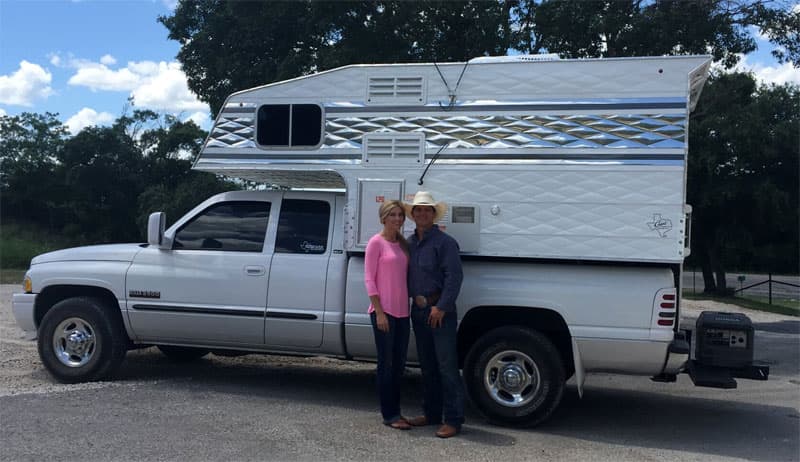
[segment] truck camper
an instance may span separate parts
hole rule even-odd
[[[546,56],[481,57],[462,63],[352,65],[234,93],[225,101],[193,168],[273,186],[267,190],[227,192],[208,199],[165,230],[163,213],[151,214],[147,244],[73,249],[36,256],[26,276],[26,293],[14,295],[14,310],[21,328],[38,335],[43,364],[62,381],[96,380],[110,375],[132,345],[157,345],[168,356],[186,359],[213,351],[316,355],[362,360],[375,359],[363,277],[363,255],[368,239],[380,229],[376,211],[384,200],[411,200],[417,191],[426,190],[449,205],[438,225],[459,242],[465,277],[458,301],[458,344],[465,385],[475,407],[492,421],[532,426],[546,420],[557,408],[570,377],[581,394],[586,373],[607,372],[650,376],[657,381],[674,381],[678,373],[688,372],[697,385],[733,388],[737,377],[766,380],[770,369],[753,363],[753,330],[747,318],[705,312],[693,333],[680,328],[682,263],[690,251],[691,208],[686,202],[687,137],[689,116],[699,99],[711,60],[708,56],[567,60]]]

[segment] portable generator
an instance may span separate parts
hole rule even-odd
[[[701,365],[731,368],[741,368],[749,366],[753,363],[754,353],[754,330],[751,320],[744,314],[736,313],[709,311],[703,311],[696,321],[693,343],[695,347],[695,360]]]

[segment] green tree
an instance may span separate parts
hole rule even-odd
[[[134,240],[140,236],[135,227],[135,204],[138,196],[144,188],[142,155],[131,138],[116,127],[89,127],[67,141],[59,157],[65,193],[64,207],[66,212],[65,234],[76,237],[79,241],[92,243]]]
[[[401,1],[314,2],[310,1],[284,2],[246,2],[231,0],[181,0],[172,15],[158,18],[169,31],[169,37],[182,45],[177,57],[187,75],[189,88],[217,114],[227,96],[232,92],[348,64],[369,62],[373,63],[460,60],[486,54],[505,54],[508,47],[508,10],[510,3],[470,1],[462,2],[432,1],[407,2]]]
[[[17,116],[0,116],[0,199],[3,203],[0,207],[0,219],[5,221],[11,219],[35,223],[52,231],[58,218],[53,206],[53,193],[60,190],[57,179],[54,175],[59,157],[67,138],[67,130],[57,118],[57,114],[47,113],[43,114],[23,113]]]
[[[572,1],[553,1],[523,0],[515,3],[511,11],[516,24],[512,47],[522,51],[535,53],[549,51],[568,58],[647,56],[687,54],[712,54],[715,61],[729,68],[739,62],[739,56],[755,50],[756,44],[750,26],[755,27],[764,32],[778,47],[773,54],[781,61],[800,63],[800,41],[797,34],[800,29],[800,11],[793,11],[791,2],[770,0],[695,0],[652,1],[638,0]]]
[[[702,268],[706,291],[726,293],[725,271],[731,268],[747,268],[798,272],[798,190],[800,119],[800,92],[796,86],[758,86],[752,76],[745,74],[722,74],[710,79],[691,121],[687,200],[693,205],[692,261]]]

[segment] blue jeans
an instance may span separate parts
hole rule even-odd
[[[424,414],[430,424],[445,423],[459,429],[464,421],[464,402],[465,394],[458,366],[457,341],[457,314],[453,312],[446,313],[442,321],[442,327],[432,328],[427,324],[431,307],[419,308],[413,305],[411,313],[419,361],[423,378],[424,397],[423,406]]]
[[[410,333],[409,318],[397,318],[387,314],[389,332],[382,332],[377,327],[376,313],[372,312],[370,316],[375,339],[377,358],[377,385],[383,422],[388,425],[395,422],[401,418],[400,405],[400,394],[402,377],[405,367]]]

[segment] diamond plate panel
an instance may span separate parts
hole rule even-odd
[[[361,149],[364,135],[368,133],[393,132],[425,132],[427,148],[437,149],[443,146],[454,148],[480,148],[484,150],[518,148],[683,148],[685,140],[685,117],[678,115],[628,114],[624,115],[577,115],[555,116],[532,115],[512,116],[480,116],[340,117],[327,119],[323,147],[336,148]],[[208,140],[207,147],[256,147],[254,140],[254,117],[238,114],[234,116],[223,116],[214,127]]]
[[[325,147],[359,147],[364,134],[372,132],[421,132],[426,134],[427,147],[434,149],[444,146],[448,147],[493,149],[528,148],[683,148],[685,140],[685,118],[679,115],[631,114],[620,115],[610,114],[606,115],[562,115],[558,116],[532,115],[441,116],[349,117],[329,118],[326,122]]]

